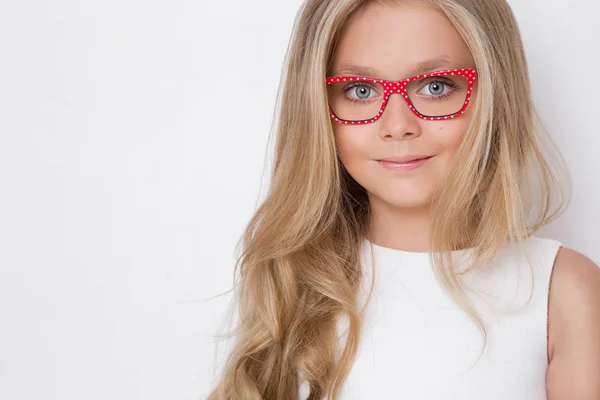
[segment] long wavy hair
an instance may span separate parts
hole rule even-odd
[[[309,399],[337,399],[357,351],[363,310],[357,306],[357,295],[361,278],[361,249],[367,234],[371,216],[367,192],[345,170],[337,154],[324,79],[329,73],[340,35],[347,22],[367,3],[395,3],[391,0],[306,0],[297,14],[285,59],[274,122],[276,142],[268,192],[247,226],[241,239],[244,248],[235,264],[237,323],[229,335],[236,340],[209,400],[242,399],[294,399],[298,397],[299,375],[306,381],[310,389]],[[493,258],[506,241],[522,244],[540,228],[560,216],[571,200],[570,179],[565,162],[534,108],[524,48],[514,15],[505,0],[420,0],[444,13],[470,48],[478,73],[478,94],[472,121],[456,154],[446,180],[436,191],[432,205],[433,221],[430,243],[430,258],[438,279],[459,305],[481,329],[486,343],[487,335],[483,322],[461,286],[460,275],[476,269]],[[450,250],[466,248],[475,248],[475,257],[467,269],[460,272],[453,268]],[[341,317],[347,322],[347,337],[341,346],[335,324]]]

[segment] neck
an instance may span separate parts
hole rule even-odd
[[[381,246],[413,252],[425,252],[429,250],[430,218],[430,207],[424,207],[414,208],[412,207],[402,208],[381,204],[371,208],[371,223],[369,229],[368,237],[371,242]]]

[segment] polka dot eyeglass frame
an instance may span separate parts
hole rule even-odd
[[[466,68],[462,69],[451,69],[426,73],[402,80],[398,81],[390,81],[358,76],[334,76],[326,78],[326,85],[343,81],[362,81],[383,84],[384,92],[383,99],[381,107],[376,116],[370,119],[361,121],[348,121],[338,118],[329,106],[329,114],[335,121],[344,124],[365,124],[374,122],[378,120],[385,109],[389,96],[395,93],[400,93],[410,109],[417,117],[427,120],[445,120],[455,118],[464,113],[470,101],[473,86],[477,79],[477,70],[474,68]],[[413,106],[406,90],[407,85],[412,81],[429,77],[441,76],[442,75],[456,75],[466,77],[468,84],[466,99],[461,109],[456,113],[450,115],[435,117],[431,117],[420,114]]]

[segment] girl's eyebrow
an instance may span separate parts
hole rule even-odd
[[[423,61],[415,65],[405,76],[406,78],[422,74],[428,72],[433,72],[437,70],[455,68],[459,67],[454,66],[450,57],[446,55],[441,55],[441,56],[431,59]],[[357,75],[374,78],[383,79],[381,74],[373,68],[366,66],[362,66],[350,63],[342,63],[337,71],[334,75],[338,76],[343,75]]]

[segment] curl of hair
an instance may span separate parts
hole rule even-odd
[[[364,307],[358,310],[356,297],[361,277],[360,249],[371,221],[367,193],[347,172],[338,158],[331,122],[327,110],[327,96],[324,78],[330,70],[337,41],[345,26],[360,9],[370,3],[390,3],[394,1],[336,0],[306,0],[298,12],[286,56],[278,96],[275,154],[268,193],[248,224],[242,237],[243,250],[236,263],[234,274],[238,282],[235,301],[239,308],[239,321],[230,335],[235,337],[235,343],[209,400],[250,399],[297,399],[300,376],[307,381],[310,391],[309,399],[337,398],[355,357]],[[473,119],[455,156],[446,181],[435,193],[432,208],[431,260],[437,277],[459,305],[482,330],[485,344],[487,340],[485,326],[460,285],[460,276],[491,260],[506,241],[521,244],[539,229],[562,214],[570,201],[570,181],[564,160],[543,125],[533,105],[527,64],[520,32],[511,9],[505,0],[420,0],[422,4],[435,7],[451,21],[471,51],[478,71],[478,92]],[[460,273],[453,268],[450,250],[475,247],[475,257],[470,267]],[[335,325],[341,317],[347,322],[347,336],[341,346]]]

